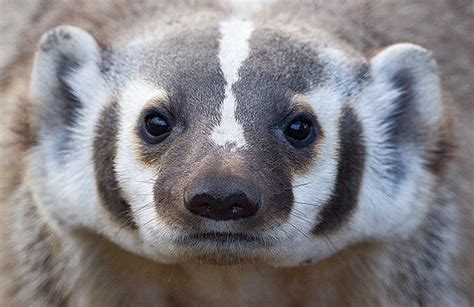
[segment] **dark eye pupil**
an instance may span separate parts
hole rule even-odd
[[[290,138],[296,140],[300,141],[304,140],[310,135],[311,129],[311,124],[308,120],[300,118],[296,118],[298,119],[295,119],[291,122],[289,124],[285,130],[285,135]]]
[[[171,130],[168,121],[159,115],[150,115],[145,118],[145,126],[148,133],[152,136],[157,137],[169,132]]]

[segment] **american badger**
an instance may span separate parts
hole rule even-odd
[[[0,299],[2,306],[163,306],[167,305],[370,306],[469,306],[471,260],[468,256],[472,244],[468,222],[472,219],[472,169],[473,133],[469,125],[473,112],[473,7],[467,2],[332,1],[271,3],[251,15],[233,10],[225,3],[175,1],[38,1],[2,3],[2,44],[1,83],[2,138]],[[459,126],[459,142],[454,142],[454,127]]]

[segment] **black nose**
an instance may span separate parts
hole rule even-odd
[[[217,197],[207,193],[198,194],[193,196],[190,200],[185,203],[186,208],[191,212],[197,215],[218,221],[229,220],[236,220],[252,216],[259,210],[259,204],[250,200],[244,192],[239,191],[223,196]]]

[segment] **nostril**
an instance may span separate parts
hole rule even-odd
[[[185,207],[191,212],[195,214],[203,216],[208,217],[211,211],[212,211],[213,203],[215,201],[210,195],[206,194],[199,194],[201,195],[196,195],[192,197],[189,201],[185,201]]]
[[[198,208],[202,211],[206,211],[206,212],[210,211],[210,206],[208,204],[204,204],[202,205]]]

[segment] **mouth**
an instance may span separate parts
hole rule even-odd
[[[201,233],[191,233],[182,235],[175,240],[175,243],[186,249],[190,257],[201,262],[217,264],[235,264],[259,258],[262,252],[270,247],[274,244],[273,240],[264,236],[244,233],[216,232],[205,232]]]
[[[256,247],[260,246],[262,247],[266,246],[267,247],[273,243],[265,237],[261,236],[243,233],[217,232],[204,232],[202,233],[192,233],[181,236],[177,238],[176,243],[183,245],[187,245],[212,244],[227,246],[238,244],[241,246],[244,245],[253,245]]]

